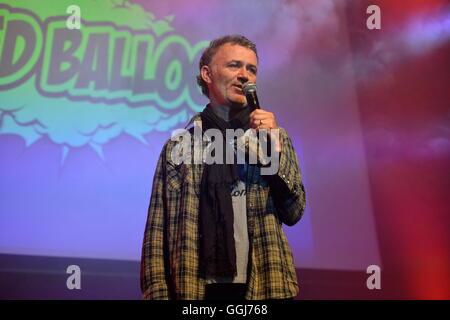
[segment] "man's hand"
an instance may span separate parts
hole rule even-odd
[[[267,130],[269,137],[270,135],[272,129],[278,129],[278,126],[276,122],[275,115],[271,112],[261,109],[255,109],[249,116],[250,128],[255,129],[258,131],[263,129]],[[277,152],[281,152],[281,144],[278,138],[275,142],[275,149]]]
[[[278,128],[275,118],[275,116],[273,113],[266,111],[262,109],[255,109],[249,116],[250,123],[250,127],[257,130],[262,129],[274,129]]]

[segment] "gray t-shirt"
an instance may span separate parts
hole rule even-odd
[[[241,179],[233,189],[232,192],[232,202],[234,214],[234,235],[236,251],[236,257],[237,275],[233,280],[234,283],[246,283],[247,277],[247,268],[248,262],[249,244],[247,224],[246,197],[246,186],[245,182],[246,172],[246,164],[238,165]]]

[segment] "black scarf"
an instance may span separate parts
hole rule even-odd
[[[204,169],[201,183],[200,196],[199,229],[200,235],[200,270],[203,275],[207,277],[232,277],[236,275],[236,255],[233,224],[234,222],[234,215],[232,203],[231,190],[233,185],[238,182],[239,178],[236,162],[236,157],[233,164],[226,164],[225,160],[226,150],[226,129],[235,129],[242,128],[244,132],[248,129],[249,115],[252,111],[248,106],[241,110],[233,119],[228,122],[224,120],[215,114],[210,105],[207,105],[201,114],[202,126],[203,132],[214,127],[222,132],[224,141],[223,152],[224,155],[223,164],[206,164]]]

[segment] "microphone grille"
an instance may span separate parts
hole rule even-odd
[[[257,92],[255,91],[257,90],[256,83],[250,82],[246,82],[243,86],[243,90],[244,94],[251,93]]]

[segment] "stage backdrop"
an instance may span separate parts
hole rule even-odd
[[[300,160],[307,197],[307,208],[303,218],[297,225],[285,228],[297,267],[362,270],[373,264],[381,265],[377,244],[355,87],[355,79],[343,1],[322,0],[298,1],[185,1],[1,0],[0,8],[0,253],[54,256],[139,260],[154,170],[162,146],[174,129],[184,127],[187,121],[207,103],[195,83],[199,57],[210,40],[226,34],[243,34],[257,44],[259,55],[258,92],[262,107],[275,113],[279,124],[289,132]],[[80,8],[81,29],[69,29],[77,21],[66,12],[74,3]]]

